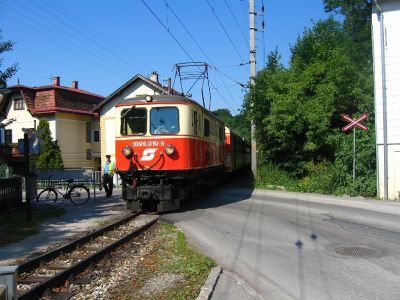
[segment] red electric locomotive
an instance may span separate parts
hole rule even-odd
[[[134,98],[125,103],[116,104],[116,114],[120,121],[116,134],[116,164],[123,183],[123,197],[127,202],[127,208],[135,210],[165,211],[179,209],[181,203],[190,197],[195,186],[202,183],[209,183],[217,181],[224,176],[225,148],[225,128],[223,122],[207,110],[191,99],[182,96],[170,95],[149,95]]]

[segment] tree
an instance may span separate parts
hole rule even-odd
[[[300,181],[300,186],[303,190],[314,191],[339,191],[352,193],[348,191],[363,192],[362,186],[368,186],[368,193],[373,196],[375,171],[375,157],[372,68],[369,60],[353,54],[355,47],[365,47],[364,43],[354,44],[351,39],[352,31],[346,28],[346,23],[330,18],[316,22],[312,28],[306,29],[291,49],[292,54],[288,68],[284,67],[279,63],[280,57],[277,50],[269,54],[267,66],[257,74],[254,87],[246,97],[246,114],[255,121],[257,130],[256,134],[260,164],[271,164],[296,176]],[[340,118],[340,114],[360,115],[366,112],[371,114],[367,124],[371,129],[368,133],[358,133],[358,163],[360,167],[357,171],[357,182],[352,183],[352,166],[351,135],[344,135],[340,130],[344,123]],[[329,180],[329,184],[319,185],[321,176]]]
[[[16,63],[2,71],[0,70],[0,88],[2,87],[6,87],[6,83],[8,79],[12,77],[18,70],[18,64]],[[5,52],[12,51],[15,44],[15,43],[9,40],[3,42],[2,40],[1,29],[0,31],[0,55]],[[3,58],[0,58],[0,67],[1,69],[2,65]]]
[[[250,122],[246,119],[245,112],[242,110],[239,115],[233,116],[231,114],[229,110],[227,109],[219,109],[213,112],[217,117],[223,121],[225,125],[235,132],[235,133],[244,138],[248,141],[250,141]]]
[[[332,12],[344,16],[343,26],[348,38],[347,40],[348,46],[348,55],[353,58],[354,61],[364,67],[369,68],[368,64],[372,64],[372,52],[371,29],[371,19],[372,1],[368,0],[324,0],[324,7],[326,12]]]
[[[37,158],[36,165],[37,169],[59,169],[64,167],[61,155],[61,151],[57,141],[53,141],[50,130],[48,121],[45,119],[41,119],[38,126],[37,131],[44,130],[40,137],[44,142],[40,147],[40,153]]]

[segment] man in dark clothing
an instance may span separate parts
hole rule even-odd
[[[103,186],[106,193],[106,197],[110,197],[112,196],[113,184],[113,178],[115,171],[115,166],[114,162],[111,161],[111,157],[110,155],[106,155],[106,161],[103,167]]]

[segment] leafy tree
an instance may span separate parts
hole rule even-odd
[[[226,126],[233,130],[235,133],[249,141],[250,141],[250,124],[248,120],[246,118],[243,111],[241,111],[239,115],[233,116],[231,114],[229,110],[227,109],[219,109],[215,111],[212,112],[219,118],[224,122]]]
[[[37,158],[36,165],[37,169],[59,169],[64,167],[61,155],[61,151],[57,141],[53,141],[50,130],[48,120],[44,119],[40,119],[37,130],[39,131],[43,129],[43,133],[39,136],[44,142],[42,146],[40,146],[40,153]]]
[[[0,87],[5,87],[6,85],[6,81],[10,78],[17,72],[18,68],[18,64],[16,63],[11,66],[7,68],[3,71],[0,70]],[[5,52],[12,51],[13,47],[16,44],[10,40],[2,42],[1,29],[0,31],[0,54],[1,54]],[[0,67],[1,69],[2,65],[3,58],[0,58]]]
[[[360,64],[360,67],[364,66],[364,67],[369,68],[368,63],[372,63],[372,53],[371,30],[371,20],[372,0],[324,0],[324,7],[326,12],[332,12],[344,16],[344,22],[343,20],[344,29],[348,37],[347,44],[348,42],[348,53],[350,57],[352,57],[355,62]]]
[[[288,67],[284,68],[279,62],[280,56],[277,50],[269,54],[267,66],[258,73],[254,87],[246,97],[245,110],[249,118],[255,119],[257,131],[256,135],[260,157],[259,162],[263,165],[272,165],[284,170],[300,179],[299,186],[301,190],[309,191],[375,195],[375,156],[372,67],[369,60],[353,54],[355,47],[366,47],[365,43],[354,43],[350,37],[355,31],[347,29],[352,27],[331,17],[326,20],[316,22],[312,28],[306,30],[291,49],[292,55]],[[367,124],[371,129],[368,133],[358,131],[357,154],[357,181],[352,183],[352,134],[344,135],[340,129],[345,124],[340,117],[341,113],[358,116],[366,112],[371,114]],[[367,17],[363,23],[368,24]],[[364,63],[360,68],[360,61]]]

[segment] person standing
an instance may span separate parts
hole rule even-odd
[[[106,155],[106,161],[103,168],[103,186],[106,193],[106,197],[110,197],[112,196],[113,184],[113,177],[116,169],[115,166],[114,162],[111,161],[111,157],[110,155]]]

